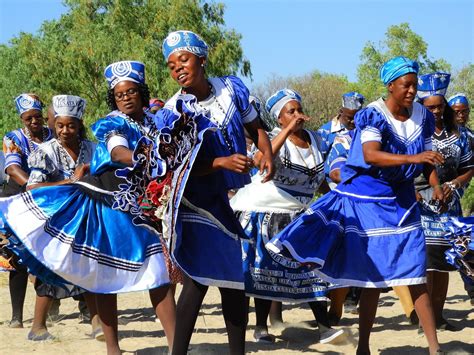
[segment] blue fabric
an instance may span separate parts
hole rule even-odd
[[[311,268],[293,260],[286,256],[279,255],[266,249],[265,245],[271,238],[291,221],[292,217],[288,214],[280,214],[251,212],[241,214],[240,219],[249,240],[242,241],[244,271],[245,275],[245,291],[248,296],[282,301],[299,302],[306,302],[320,300],[326,300],[327,286]]]
[[[346,133],[341,133],[336,136],[333,142],[327,158],[325,162],[325,173],[327,177],[329,174],[332,170],[341,169],[346,163],[349,152],[350,147],[355,134],[355,130],[351,130]]]
[[[295,100],[301,103],[302,99],[299,93],[293,90],[284,88],[280,90],[275,93],[269,98],[267,100],[265,105],[267,112],[271,115],[273,119],[277,120],[281,110],[287,102]]]
[[[143,63],[136,61],[121,61],[110,64],[106,67],[104,71],[104,75],[108,83],[110,89],[113,89],[119,82],[124,81],[130,81],[134,82],[138,84],[145,84],[145,67]]]
[[[416,154],[425,150],[425,139],[431,138],[434,131],[434,115],[423,107],[419,107],[423,116],[422,131],[414,140],[408,142],[395,134],[392,127],[379,111],[374,107],[367,107],[356,113],[355,118],[356,129],[355,134],[346,164],[341,173],[343,181],[347,181],[358,174],[367,174],[389,182],[395,182],[410,181],[422,173],[423,168],[423,164],[409,164],[396,167],[391,167],[381,168],[369,165],[365,162],[360,137],[362,130],[368,127],[374,128],[381,133],[383,141],[382,150],[397,154]],[[421,105],[415,102],[414,105]]]
[[[474,216],[463,218],[451,218],[446,227],[450,231],[444,235],[449,241],[451,248],[445,252],[447,262],[460,270],[463,280],[470,285],[474,285],[474,234],[473,230],[474,222]]]
[[[467,97],[465,94],[461,93],[457,93],[450,97],[449,96],[448,103],[451,107],[452,106],[456,104],[464,104],[469,106],[469,102]]]
[[[20,116],[25,112],[29,110],[35,110],[42,111],[43,107],[43,105],[41,101],[36,99],[28,94],[22,94],[15,98],[15,103],[17,111]]]
[[[86,100],[78,96],[68,95],[57,95],[53,96],[52,103],[55,117],[62,116],[74,117],[81,120],[85,110],[86,106]]]
[[[357,92],[349,92],[342,95],[342,107],[353,110],[358,110],[362,108],[365,99],[364,96]]]
[[[180,51],[186,51],[191,53],[199,57],[207,57],[208,53],[208,47],[204,40],[198,35],[191,31],[182,30],[169,33],[163,42],[162,46],[162,50],[165,60],[167,61],[170,55],[175,52]]]
[[[297,261],[316,263],[316,271],[324,280],[336,284],[364,287],[382,287],[425,283],[426,261],[424,236],[421,228],[420,213],[416,201],[413,179],[421,173],[422,165],[409,164],[390,168],[381,168],[369,165],[364,161],[360,137],[361,131],[368,127],[372,127],[380,132],[382,137],[381,150],[395,154],[417,154],[425,151],[425,139],[434,133],[434,117],[418,104],[414,109],[420,116],[421,126],[410,139],[403,139],[394,132],[383,112],[370,105],[357,113],[355,118],[356,130],[347,161],[342,170],[342,182],[332,191],[316,201],[298,218],[273,239],[269,248],[273,246],[280,250],[286,248]]]
[[[445,96],[448,86],[450,82],[450,74],[446,73],[437,72],[424,75],[420,75],[418,78],[418,88],[417,95],[418,99],[422,100],[430,96]]]
[[[402,56],[398,56],[389,60],[381,67],[380,72],[380,77],[385,86],[386,85],[400,77],[408,74],[413,73],[418,74],[419,67],[418,63],[407,58]]]
[[[320,137],[321,145],[321,150],[323,155],[327,156],[330,151],[335,138],[339,134],[344,134],[348,132],[346,128],[342,124],[338,123],[339,127],[335,127],[335,122],[339,122],[337,118],[336,118],[322,125],[317,131],[318,136]]]

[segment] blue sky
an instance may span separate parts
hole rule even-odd
[[[347,75],[349,79],[355,81],[362,49],[368,41],[378,42],[384,39],[386,30],[389,26],[405,22],[428,43],[428,55],[432,58],[445,58],[456,70],[468,63],[474,63],[474,0],[399,0],[393,1],[373,0],[229,0],[223,1],[226,5],[225,19],[227,28],[232,28],[243,35],[242,44],[245,56],[252,63],[253,81],[245,80],[248,85],[261,84],[275,75],[283,76],[300,75],[316,70]],[[5,43],[21,31],[35,33],[43,21],[57,18],[66,11],[60,0],[0,0],[0,43]]]

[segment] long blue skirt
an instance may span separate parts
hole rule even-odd
[[[94,293],[114,293],[152,289],[169,283],[169,278],[163,254],[158,232],[149,226],[143,225],[135,225],[130,214],[112,208],[98,199],[93,199],[81,189],[79,184],[65,185],[40,188],[8,198],[0,199],[0,213],[6,229],[11,235],[9,248],[18,255],[22,263],[28,266],[29,272],[39,277],[45,282],[57,285],[74,284]]]
[[[425,242],[420,220],[420,214],[415,198],[413,184],[408,183],[397,188],[397,196],[386,195],[376,196],[362,193],[370,189],[374,191],[386,189],[383,183],[373,178],[365,178],[358,181],[356,177],[349,185],[341,184],[335,189],[316,201],[298,218],[267,244],[267,248],[282,253],[289,252],[295,260],[305,263],[314,263],[316,272],[325,280],[334,284],[352,286],[377,288],[425,283],[426,267]]]

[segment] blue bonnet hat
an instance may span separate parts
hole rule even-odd
[[[175,52],[183,50],[191,53],[199,57],[207,57],[208,53],[208,46],[204,40],[198,35],[191,31],[181,30],[180,31],[170,32],[163,42],[162,46],[162,50],[165,60],[167,61],[170,55]]]
[[[300,94],[293,90],[287,88],[280,90],[273,94],[266,102],[266,109],[267,111],[273,119],[278,119],[281,109],[290,101],[295,100],[301,103],[301,98]]]
[[[389,60],[381,67],[380,72],[380,77],[385,86],[398,78],[407,74],[413,73],[418,74],[419,68],[418,63],[407,58],[402,56],[398,56]]]
[[[15,98],[15,103],[17,111],[20,116],[25,112],[29,110],[37,110],[42,111],[43,107],[43,103],[39,100],[34,97],[30,94],[22,93],[24,94],[22,94]]]
[[[120,61],[111,64],[107,66],[104,72],[104,75],[107,80],[110,89],[113,89],[119,82],[126,81],[130,81],[134,82],[138,84],[145,84],[145,67],[143,63],[136,61]]]
[[[81,120],[86,106],[86,100],[78,96],[68,95],[57,95],[53,97],[52,102],[54,113],[54,117],[62,116],[66,116],[73,117],[77,119]]]
[[[437,72],[419,76],[418,81],[418,88],[417,97],[422,100],[430,96],[445,96],[450,80],[450,74],[446,73]]]
[[[448,99],[448,102],[449,106],[452,106],[456,104],[464,104],[469,106],[469,102],[467,96],[463,93],[456,93]]]
[[[359,93],[355,92],[349,92],[342,95],[342,107],[353,110],[358,110],[362,108],[365,99],[364,96]]]

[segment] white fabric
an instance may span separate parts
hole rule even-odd
[[[369,127],[364,128],[361,133],[361,143],[363,144],[367,142],[374,141],[381,143],[382,141],[382,137],[380,132],[378,129],[369,126]]]
[[[118,135],[114,135],[110,137],[107,142],[107,149],[110,154],[114,148],[118,146],[123,146],[127,148],[129,148],[128,142],[126,138]]]
[[[230,205],[234,211],[245,211],[250,210],[258,212],[268,212],[285,213],[297,211],[307,207],[288,193],[276,187],[273,181],[270,181],[266,183],[261,182],[262,178],[258,173],[252,177],[252,183],[239,190],[230,201]]]

